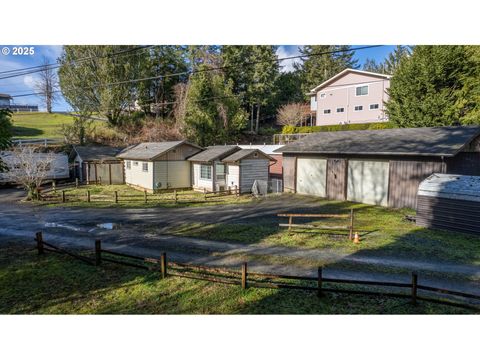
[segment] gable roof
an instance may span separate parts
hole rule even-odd
[[[260,150],[256,149],[242,149],[238,151],[223,159],[222,162],[234,162],[239,161],[248,156],[256,152],[262,155],[268,159],[276,162],[277,160],[266,154]]]
[[[385,79],[390,79],[391,75],[377,73],[366,71],[348,68],[347,68],[330,78],[325,81],[319,85],[312,89],[311,89],[309,94],[312,94],[317,92],[321,89],[336,81],[337,80],[342,77],[349,73],[355,73],[357,74],[370,76],[377,77]]]
[[[120,148],[105,146],[74,146],[74,150],[80,157],[84,161],[112,161],[119,160],[115,157],[121,150]]]
[[[379,155],[396,155],[439,156],[452,157],[473,140],[480,135],[480,126],[453,126],[449,127],[413,128],[404,128],[377,130],[321,132],[313,133],[291,144],[287,145],[276,151],[284,153],[342,154]]]
[[[249,144],[251,145],[237,145],[242,149],[256,149],[261,150],[264,154],[273,155],[280,155],[277,153],[274,151],[282,147],[284,145],[265,145],[267,144],[259,145],[253,145]]]
[[[208,162],[216,160],[220,160],[225,157],[238,150],[240,150],[240,147],[233,145],[226,145],[224,146],[212,146],[208,147],[203,151],[192,156],[188,159],[189,161]]]
[[[196,148],[203,149],[199,146],[188,142],[184,140],[182,141],[154,142],[146,142],[127,148],[116,156],[119,158],[125,159],[142,160],[146,160],[150,161],[183,144],[187,144]]]

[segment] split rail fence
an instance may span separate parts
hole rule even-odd
[[[88,264],[98,266],[104,262],[108,262],[150,271],[158,271],[162,279],[172,276],[239,286],[243,289],[251,288],[269,288],[299,290],[315,292],[319,298],[329,292],[350,294],[383,296],[409,299],[412,304],[416,304],[419,300],[480,311],[479,306],[466,302],[470,300],[480,301],[480,295],[473,294],[418,284],[418,275],[415,271],[411,273],[411,282],[398,282],[359,280],[352,279],[330,278],[323,276],[323,267],[318,267],[316,272],[317,276],[304,276],[258,273],[248,271],[248,265],[245,261],[239,270],[230,269],[211,266],[197,265],[168,261],[167,252],[162,252],[159,258],[146,257],[123,253],[103,248],[100,240],[95,240],[95,258],[91,259],[60,248],[44,241],[41,232],[37,232],[35,237],[39,256],[46,251],[68,255]],[[419,295],[419,289],[424,292],[452,296],[464,302],[453,301],[443,298]],[[324,286],[326,284],[341,284],[359,286],[364,288],[349,289]],[[403,292],[394,292],[382,290],[386,288],[404,289]]]

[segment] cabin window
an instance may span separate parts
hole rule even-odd
[[[143,162],[142,165],[142,171],[144,172],[148,172],[148,162]]]
[[[126,161],[126,167],[127,169],[131,169],[131,161]]]
[[[226,168],[224,164],[216,164],[216,180],[219,181],[224,181],[225,179],[226,172]]]
[[[200,178],[204,180],[211,180],[212,178],[212,170],[210,165],[201,165],[200,168]]]
[[[342,106],[341,108],[337,108],[336,111],[338,113],[343,113],[344,112],[344,108]]]
[[[330,114],[331,112],[331,110],[329,109],[324,109],[323,112],[325,114]]]
[[[370,110],[372,110],[379,109],[379,105],[378,103],[376,104],[370,104]]]
[[[354,107],[354,111],[362,111],[363,110],[363,106],[359,105],[361,106],[356,106]]]
[[[362,86],[356,87],[356,96],[363,96],[368,95],[368,85],[364,85],[366,86]]]

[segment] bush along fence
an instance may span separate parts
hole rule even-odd
[[[249,272],[247,262],[242,263],[240,269],[236,270],[213,266],[195,265],[169,261],[166,252],[162,252],[159,258],[152,258],[123,253],[103,248],[100,240],[95,240],[95,258],[91,259],[60,248],[44,241],[41,232],[37,232],[35,238],[37,245],[38,254],[42,255],[46,251],[67,255],[90,265],[101,266],[103,261],[150,271],[157,271],[162,279],[171,276],[231,285],[241,286],[242,289],[253,288],[267,288],[312,291],[320,298],[327,293],[338,293],[381,296],[409,299],[414,306],[420,301],[424,301],[480,311],[479,305],[468,303],[468,299],[480,302],[480,295],[471,294],[462,292],[422,285],[418,281],[418,273],[412,272],[411,281],[407,283],[396,282],[330,278],[323,276],[323,267],[317,267],[316,276],[300,276]],[[422,296],[424,292],[452,296],[460,302],[438,297]],[[338,284],[359,286],[363,287],[353,289],[325,286],[329,284]],[[403,292],[386,291],[385,288],[405,289]]]
[[[85,194],[70,194],[67,189],[57,190],[54,186],[51,190],[55,193],[45,194],[41,196],[42,200],[54,203],[59,203],[78,202],[83,201],[88,203],[93,202],[108,202],[117,204],[121,202],[140,201],[146,203],[154,201],[159,202],[172,202],[176,204],[182,202],[186,203],[203,202],[209,199],[228,196],[240,197],[240,192],[237,186],[220,191],[205,191],[194,194],[191,193],[185,194],[176,190],[166,190],[160,193],[149,193],[145,190],[143,193],[133,194],[124,194],[118,191],[112,191],[111,194],[92,194],[90,190],[85,190]],[[166,194],[171,195],[166,197]]]
[[[348,239],[355,242],[359,242],[358,233],[354,233],[354,211],[355,210],[351,209],[349,214],[307,214],[289,213],[285,213],[277,214],[278,217],[288,217],[288,223],[279,223],[279,227],[287,227],[289,232],[290,231],[295,228],[300,229],[305,229],[328,230],[338,230],[336,231],[344,230],[348,231]],[[329,226],[325,225],[307,224],[294,224],[293,221],[294,218],[316,218],[323,219],[327,218],[334,219],[348,219],[348,225]]]

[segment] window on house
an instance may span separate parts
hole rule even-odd
[[[378,103],[376,104],[370,104],[370,110],[379,109],[379,105]]]
[[[201,165],[200,168],[200,178],[206,180],[211,180],[212,178],[212,170],[210,165]]]
[[[342,106],[341,108],[337,108],[336,111],[338,113],[343,113],[344,112],[344,108]]]
[[[224,180],[225,180],[226,171],[225,170],[225,166],[226,165],[218,163],[220,164],[216,164],[216,179],[221,181]]]
[[[368,95],[368,85],[364,85],[366,86],[362,86],[356,87],[356,96],[363,96]]]
[[[142,171],[147,172],[148,172],[148,164],[147,162],[143,162],[142,165]]]
[[[324,109],[323,112],[325,114],[330,114],[331,112],[331,110],[329,109]]]
[[[354,109],[356,111],[362,111],[363,110],[363,106],[359,105],[361,106],[355,106]]]
[[[127,169],[131,169],[131,161],[126,161],[126,167]]]

